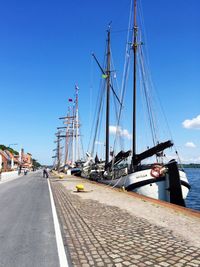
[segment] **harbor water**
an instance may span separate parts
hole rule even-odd
[[[186,200],[186,207],[189,208],[200,211],[200,168],[186,168],[184,169],[187,175],[189,182],[191,186],[191,188]]]

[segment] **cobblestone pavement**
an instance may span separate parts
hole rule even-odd
[[[80,266],[84,267],[93,266],[105,266],[109,267],[114,266],[119,267],[123,266],[142,267],[180,267],[184,266],[193,267],[200,267],[200,252],[198,248],[189,246],[187,242],[173,236],[172,232],[165,229],[149,223],[147,220],[134,216],[116,207],[105,205],[93,200],[85,200],[81,198],[75,193],[73,193],[68,190],[56,180],[52,180],[51,185],[59,218],[63,229],[63,237],[64,243],[70,255],[73,266]]]

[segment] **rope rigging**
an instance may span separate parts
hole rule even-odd
[[[91,154],[93,157],[95,148],[95,143],[98,139],[100,134],[100,130],[99,130],[102,119],[103,104],[104,102],[103,100],[105,96],[106,87],[106,83],[107,75],[105,70],[103,69],[106,69],[102,67],[94,54],[94,53],[92,55],[95,61],[100,69],[102,74],[102,78],[104,78],[104,82],[101,82],[101,92],[97,100],[97,103],[99,103],[99,105],[96,105],[96,109],[95,114],[97,114],[96,122],[95,127],[92,131],[94,133],[91,151]],[[110,88],[112,92],[114,97],[113,98],[115,113],[116,121],[118,117],[118,111],[119,107],[118,106],[122,107],[122,105],[121,101],[116,92],[114,88],[113,75],[113,71],[110,71]],[[116,77],[114,80],[116,81],[116,87],[118,90],[118,85]],[[113,58],[112,60],[111,58],[111,64],[113,66],[114,66],[113,62]],[[95,119],[94,117],[93,126],[94,124]],[[105,64],[105,59],[104,61],[104,66]],[[111,52],[111,57],[112,58],[112,54]],[[91,137],[90,135],[90,139],[91,141]],[[105,54],[106,56],[106,51]],[[90,148],[90,143],[89,146]]]
[[[130,69],[130,60],[132,56],[131,54],[133,46],[134,41],[133,30],[131,27],[133,20],[133,0],[131,3],[126,41],[125,53],[123,73],[121,86],[120,95],[114,90],[114,82],[116,83],[116,87],[118,90],[118,83],[116,79],[113,79],[112,70],[110,72],[110,88],[113,95],[113,99],[115,111],[116,123],[116,133],[113,144],[113,156],[112,160],[114,165],[115,154],[117,147],[117,142],[119,139],[121,147],[123,147],[120,129],[121,129],[122,117],[122,113],[124,106],[124,102],[127,89],[128,80]],[[146,108],[145,116],[148,115],[148,119],[152,141],[154,146],[158,145],[160,138],[159,134],[160,129],[157,124],[158,120],[154,108],[154,104],[155,100],[151,90],[155,88],[154,87],[151,78],[149,67],[147,54],[145,50],[142,46],[142,43],[137,40],[137,46],[138,50],[137,57],[137,62],[138,70],[140,77],[140,87],[145,104]],[[101,83],[101,92],[98,99],[99,105],[96,105],[96,112],[95,112],[97,116],[96,123],[93,122],[94,129],[94,135],[91,152],[94,156],[95,144],[96,140],[100,135],[100,130],[99,130],[102,120],[103,100],[105,96],[105,82],[107,78],[105,68],[101,67],[97,59],[93,53],[93,56],[104,77],[104,82]],[[140,21],[144,28],[142,9],[139,9]],[[114,66],[112,59],[110,63]],[[159,102],[161,108],[162,108],[160,100]],[[142,33],[139,31],[138,35]],[[162,114],[165,115],[163,111]],[[112,169],[114,166],[112,164]],[[165,119],[166,122],[166,116]]]

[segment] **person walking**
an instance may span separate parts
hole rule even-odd
[[[44,178],[48,178],[48,172],[46,166],[43,170],[43,176]]]
[[[20,165],[18,168],[18,175],[22,174],[21,173],[22,166]]]

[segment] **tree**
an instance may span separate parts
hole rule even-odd
[[[14,155],[19,155],[19,152],[15,151],[13,148],[5,146],[5,145],[0,144],[0,149],[4,151],[4,150],[8,150],[9,151]]]
[[[34,168],[38,168],[42,166],[41,165],[36,159],[32,159],[32,163]]]

